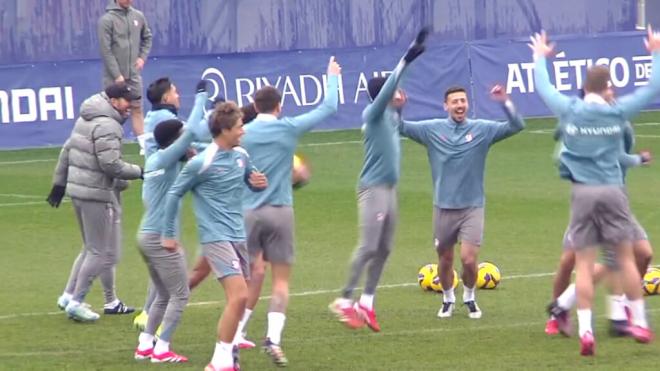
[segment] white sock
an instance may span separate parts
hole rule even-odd
[[[363,293],[360,298],[359,301],[360,305],[370,310],[373,310],[374,295],[365,294]]]
[[[464,286],[463,298],[463,302],[474,301],[475,301],[475,289],[474,287],[470,288],[466,286]]]
[[[69,301],[73,298],[73,294],[67,292],[63,292],[63,294],[61,296],[65,298],[65,299]]]
[[[353,306],[353,303],[351,299],[343,298],[338,298],[334,301],[338,304],[340,308],[348,308]]]
[[[592,319],[592,313],[591,309],[578,309],[577,312],[578,319],[579,335],[581,337],[588,332],[592,332],[593,334],[591,321]]]
[[[233,356],[232,352],[233,348],[232,344],[223,342],[217,342],[215,348],[211,363],[216,369],[219,369],[233,367],[234,363]]]
[[[246,308],[244,312],[243,316],[238,325],[237,330],[234,341],[235,343],[239,337],[245,337],[247,333],[246,327],[249,320],[253,311],[253,310]]]
[[[552,320],[556,320],[556,317],[554,315],[550,315],[550,318],[548,319]]]
[[[455,299],[454,290],[455,289],[451,288],[443,291],[443,302],[455,303]]]
[[[576,299],[576,289],[575,284],[570,284],[567,288],[557,299],[557,303],[559,307],[565,310],[570,310],[575,305]]]
[[[143,351],[154,348],[153,342],[154,340],[154,336],[150,334],[144,333],[146,332],[140,332],[138,340],[139,342],[138,346],[138,350]]]
[[[645,304],[644,299],[640,299],[636,300],[630,300],[630,308],[632,315],[632,321],[634,326],[638,326],[644,328],[648,328],[648,325],[646,317],[645,308]]]
[[[154,354],[158,354],[158,355],[169,352],[169,345],[170,343],[161,339],[158,339],[154,348]]]
[[[110,303],[106,303],[104,306],[104,309],[111,309],[117,306],[120,302],[120,300],[118,299],[116,299]]]
[[[623,321],[627,320],[625,309],[625,296],[619,295],[608,295],[608,303],[610,320],[619,321]]]
[[[281,335],[285,322],[286,317],[284,313],[274,312],[268,312],[268,323],[267,338],[269,338],[272,343],[279,345],[281,340]]]

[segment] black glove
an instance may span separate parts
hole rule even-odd
[[[54,184],[46,200],[48,202],[51,207],[58,208],[60,205],[63,198],[65,194],[65,186],[55,185]]]
[[[207,92],[207,81],[205,80],[201,80],[197,83],[196,88],[196,93],[200,93]]]
[[[406,53],[404,57],[405,62],[408,64],[415,60],[418,57],[425,51],[425,46],[424,44],[429,32],[428,26],[419,31],[415,40]]]

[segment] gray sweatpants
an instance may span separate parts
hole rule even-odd
[[[372,295],[374,294],[387,259],[393,247],[394,234],[398,220],[397,187],[377,186],[368,188],[362,188],[358,190],[358,213],[360,232],[359,244],[354,252],[351,264],[348,282],[342,292],[343,298],[351,298],[364,269],[368,265],[364,293]]]
[[[173,252],[162,247],[160,234],[148,233],[139,233],[138,238],[140,250],[147,265],[156,294],[156,298],[149,308],[149,315],[145,332],[149,334],[154,335],[158,326],[162,324],[162,331],[159,339],[169,342],[180,320],[183,311],[188,301],[190,293],[189,289],[185,255],[182,249]]]
[[[121,239],[121,207],[118,201],[112,202],[102,202],[82,200],[73,198],[72,200],[75,212],[79,223],[85,250],[81,253],[78,273],[75,279],[75,285],[72,293],[74,300],[82,302],[89,291],[94,279],[103,273],[112,271],[119,258],[119,247]]]
[[[115,268],[113,267],[110,269],[102,271],[99,277],[104,293],[104,299],[106,304],[112,303],[113,301],[117,299],[115,288]],[[75,289],[79,272],[86,255],[86,251],[83,244],[83,248],[75,260],[72,267],[69,278],[66,285],[65,292],[71,294],[72,294]]]

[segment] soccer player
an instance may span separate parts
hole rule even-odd
[[[524,127],[524,122],[503,88],[498,85],[491,90],[492,99],[501,103],[508,120],[503,122],[466,118],[469,106],[466,90],[461,87],[451,87],[444,93],[444,108],[450,115],[445,119],[434,119],[417,122],[404,121],[400,127],[400,134],[426,146],[431,168],[434,191],[433,226],[434,244],[439,260],[440,281],[443,288],[443,304],[436,316],[442,318],[451,317],[455,306],[455,294],[452,286],[454,247],[460,240],[460,258],[462,263],[463,303],[467,308],[469,318],[478,319],[483,315],[475,299],[475,286],[477,274],[477,256],[482,243],[484,220],[484,177],[486,157],[492,145],[521,131]]]
[[[559,262],[559,266],[553,282],[553,297],[552,302],[548,307],[551,316],[546,323],[545,333],[549,335],[561,333],[569,336],[572,332],[568,311],[575,305],[575,285],[570,283],[570,277],[575,265],[575,252],[567,239],[568,229],[563,238],[563,250]],[[646,232],[633,215],[634,232],[633,239],[633,252],[640,277],[643,277],[652,259],[653,251]],[[614,287],[610,287],[611,292],[608,299],[610,324],[610,334],[618,336],[627,335],[627,321],[625,301],[625,296],[618,295],[618,290]],[[636,155],[622,157],[622,160],[626,158],[633,160],[631,161],[620,161],[625,182],[626,167],[648,164],[651,160],[651,154],[647,151],[643,151]],[[634,137],[632,125],[628,124],[625,131],[623,147],[624,154],[630,153],[634,145]],[[594,284],[598,283],[606,273],[606,266],[598,263],[594,270]],[[614,96],[612,91],[611,97],[605,98],[609,103],[613,103]]]
[[[245,221],[247,233],[247,245],[250,257],[251,269],[257,268],[251,276],[248,287],[249,291],[248,304],[238,329],[236,342],[243,347],[254,347],[253,343],[246,341],[242,333],[258,301],[264,277],[264,262],[270,263],[272,276],[272,294],[268,314],[268,328],[263,347],[276,365],[283,366],[288,363],[281,347],[281,335],[285,324],[289,290],[289,280],[294,259],[294,217],[292,191],[292,165],[294,152],[300,137],[336,113],[338,104],[338,80],[342,69],[332,56],[327,69],[328,78],[325,98],[321,105],[308,113],[293,117],[280,117],[282,95],[275,87],[267,86],[258,90],[254,97],[254,106],[258,114],[245,130],[242,145],[251,156],[251,160],[269,179],[269,188],[262,192],[247,192],[244,197]]]
[[[88,322],[96,321],[100,316],[83,303],[84,299],[91,287],[93,280],[102,273],[113,270],[119,258],[121,205],[117,191],[118,183],[143,177],[141,166],[127,163],[122,160],[121,141],[123,134],[122,125],[129,114],[131,102],[140,96],[123,82],[109,85],[104,91],[85,100],[81,106],[80,118],[76,122],[70,137],[64,145],[56,169],[65,168],[60,162],[66,161],[66,171],[56,171],[53,190],[48,197],[61,200],[65,189],[71,198],[81,230],[85,251],[75,281],[75,287],[64,309],[69,317],[77,321]]]
[[[386,78],[371,78],[368,83],[368,91],[371,102],[362,113],[365,152],[363,166],[360,174],[357,192],[359,216],[360,239],[352,259],[348,280],[339,298],[335,299],[329,306],[330,310],[337,315],[338,319],[350,328],[359,328],[366,323],[375,333],[381,330],[377,320],[374,305],[374,298],[377,286],[388,257],[393,247],[394,233],[398,218],[397,187],[400,175],[400,138],[397,129],[401,121],[400,111],[406,101],[405,95],[399,86],[411,63],[425,51],[424,43],[429,31],[424,28],[419,33],[392,73]],[[364,290],[357,303],[353,304],[352,295],[366,267],[367,272]]]
[[[611,105],[605,100],[610,81],[609,67],[595,66],[588,69],[584,87],[585,93],[584,100],[566,97],[555,90],[550,83],[545,59],[554,52],[554,45],[549,44],[545,32],[533,36],[531,46],[535,61],[534,77],[538,93],[554,114],[562,118],[559,128],[563,145],[559,155],[560,167],[560,176],[572,182],[571,211],[568,239],[575,251],[577,306],[581,355],[587,356],[595,354],[595,340],[592,329],[593,271],[596,258],[596,246],[600,246],[614,254],[625,294],[630,302],[632,322],[629,332],[638,342],[649,343],[653,337],[646,318],[644,301],[639,283],[639,276],[632,251],[633,227],[627,196],[623,187],[623,176],[619,162],[625,126],[635,116],[660,92],[660,34],[652,32],[650,26],[645,44],[653,56],[652,67],[656,67],[647,85]]]
[[[145,161],[160,148],[154,139],[154,132],[158,125],[166,120],[178,119],[178,111],[180,107],[180,96],[177,87],[169,77],[161,77],[150,83],[147,89],[147,98],[152,105],[151,110],[147,112],[144,121],[144,133],[142,137],[144,151]],[[150,279],[148,286],[147,293],[142,311],[135,317],[133,323],[134,327],[140,330],[144,330],[147,322],[149,309],[156,297],[156,291],[153,284]],[[204,87],[205,83],[199,82],[197,88]]]
[[[182,161],[186,160],[190,145],[196,139],[193,128],[199,125],[203,117],[204,105],[209,95],[203,89],[197,92],[194,105],[185,130],[181,121],[172,119],[159,123],[154,132],[154,138],[160,149],[150,155],[146,162],[142,196],[145,209],[138,235],[140,250],[148,267],[151,280],[156,297],[151,305],[145,330],[139,336],[139,343],[134,355],[137,360],[150,358],[153,363],[170,362],[186,362],[187,358],[170,351],[169,344],[173,333],[177,326],[189,296],[186,262],[184,251],[178,248],[166,249],[161,246],[161,234],[163,230],[164,201],[182,166]],[[162,328],[154,348],[154,337],[156,329],[162,323]]]
[[[249,276],[249,266],[242,207],[242,198],[245,182],[252,190],[265,189],[268,183],[264,175],[253,168],[245,151],[238,147],[244,132],[240,109],[232,102],[226,102],[217,107],[209,119],[209,126],[213,141],[205,151],[197,155],[187,163],[175,181],[168,194],[165,207],[165,225],[162,237],[163,248],[173,250],[177,249],[177,217],[182,197],[187,191],[192,190],[194,209],[196,215],[202,252],[225,291],[226,305],[218,324],[217,341],[213,358],[206,368],[207,371],[224,371],[233,370],[235,365],[232,342],[239,322],[244,311],[247,298],[247,286],[245,278]]]

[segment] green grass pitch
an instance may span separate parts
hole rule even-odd
[[[359,131],[322,132],[305,135],[299,148],[314,166],[311,184],[295,193],[297,259],[291,286],[292,295],[282,342],[292,370],[463,370],[656,369],[660,350],[658,342],[641,346],[628,339],[609,338],[602,289],[596,300],[597,357],[585,358],[578,356],[578,339],[550,338],[544,334],[545,310],[551,291],[551,280],[561,249],[561,238],[568,219],[569,184],[559,179],[551,157],[554,145],[551,135],[554,120],[530,119],[524,132],[492,147],[487,163],[485,240],[479,260],[496,262],[504,277],[498,289],[476,293],[484,315],[480,320],[468,320],[465,308],[459,305],[452,320],[440,320],[435,315],[442,301],[439,295],[422,291],[416,284],[418,268],[436,260],[431,237],[432,187],[424,148],[408,140],[403,141],[402,176],[399,190],[400,218],[395,247],[382,278],[375,302],[383,332],[375,334],[366,329],[351,331],[340,325],[326,309],[345,281],[349,260],[357,240],[355,188],[363,154]],[[38,369],[87,370],[201,369],[209,362],[214,348],[216,323],[223,306],[223,293],[219,284],[209,278],[193,295],[172,344],[174,350],[190,357],[187,365],[149,365],[136,362],[132,356],[138,334],[132,327],[132,316],[103,316],[96,324],[76,324],[56,309],[56,300],[63,288],[72,263],[82,244],[70,201],[53,210],[45,202],[58,149],[0,152],[0,283],[0,370]],[[141,306],[146,291],[147,271],[136,249],[135,236],[141,214],[140,182],[134,182],[124,194],[123,251],[117,270],[117,293],[128,305]],[[645,169],[636,169],[629,172],[628,183],[632,208],[652,239],[660,235],[660,176],[655,165]],[[660,154],[660,113],[646,113],[637,120],[637,146]],[[189,197],[185,200],[183,240],[190,261],[197,255],[197,237]],[[255,349],[241,352],[241,363],[244,370],[275,369],[266,355]],[[248,330],[248,337],[259,342],[264,335],[267,300],[260,301]],[[649,317],[656,327],[660,324],[660,297],[648,298]],[[98,309],[103,304],[98,281],[86,300]],[[128,161],[141,161],[133,144],[126,147]],[[458,299],[463,294],[459,284]]]

